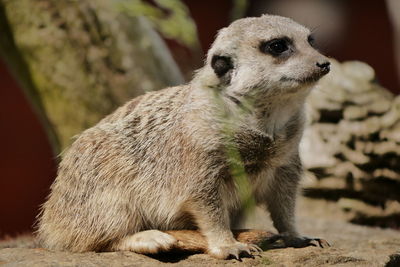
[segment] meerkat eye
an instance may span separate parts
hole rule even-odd
[[[279,56],[285,52],[289,50],[289,40],[286,38],[282,38],[278,39],[275,39],[268,41],[261,42],[260,47],[261,52],[268,54],[270,54],[273,56]]]
[[[310,46],[315,47],[315,40],[314,36],[310,35],[309,34],[307,41],[308,39],[308,44],[309,42]]]

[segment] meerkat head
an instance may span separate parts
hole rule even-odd
[[[327,58],[321,54],[314,48],[313,37],[310,30],[288,18],[270,15],[264,15],[260,17],[240,19],[234,22],[229,26],[220,30],[208,54],[205,69],[209,75],[214,75],[213,81],[218,83],[219,87],[224,89],[227,93],[241,96],[248,95],[259,96],[259,93],[270,95],[292,94],[310,87],[330,70],[330,64]]]

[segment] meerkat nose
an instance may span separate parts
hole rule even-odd
[[[317,62],[316,65],[316,66],[320,68],[324,74],[327,74],[330,70],[330,63],[328,60],[327,62],[321,63]]]

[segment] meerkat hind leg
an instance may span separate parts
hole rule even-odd
[[[142,254],[153,254],[161,252],[166,252],[171,250],[177,243],[177,239],[171,235],[157,230],[148,230],[146,231],[138,232],[132,235],[127,236],[120,240],[113,246],[113,250],[126,250],[131,251]]]

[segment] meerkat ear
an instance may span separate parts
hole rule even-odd
[[[213,69],[215,73],[219,78],[225,75],[229,70],[233,69],[233,65],[231,57],[225,56],[214,55],[212,58],[211,62],[211,66]]]

